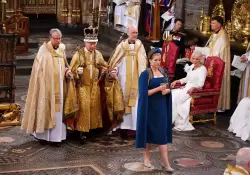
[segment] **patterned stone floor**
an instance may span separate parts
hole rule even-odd
[[[101,136],[90,141],[86,144],[81,144],[77,141],[65,141],[61,147],[42,146],[32,137],[20,131],[20,127],[6,127],[0,129],[0,174],[16,175],[51,174],[66,174],[93,175],[97,174],[114,175],[159,175],[168,173],[161,170],[160,163],[160,156],[158,147],[152,146],[152,159],[156,169],[152,171],[144,167],[141,163],[142,161],[143,150],[134,148],[134,140],[122,140],[117,136]],[[222,116],[218,116],[218,124],[215,128],[212,124],[195,124],[196,130],[188,132],[173,132],[173,144],[169,145],[169,154],[172,167],[176,170],[173,174],[178,175],[221,175],[225,167],[229,163],[234,163],[235,154],[240,147],[249,146],[249,142],[244,142],[237,138],[232,134],[226,131],[230,114]],[[17,87],[16,94],[16,101],[24,107],[29,80],[29,76],[16,76],[16,83]]]

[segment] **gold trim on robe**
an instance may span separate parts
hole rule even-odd
[[[60,101],[58,101],[58,93],[60,93],[59,80],[59,70],[60,68],[63,76],[65,73],[65,55],[64,51],[65,47],[62,43],[57,50],[49,50],[54,47],[52,47],[51,42],[47,43],[44,43],[40,48],[34,61],[30,78],[29,86],[27,96],[24,113],[22,121],[21,129],[25,130],[29,134],[36,132],[37,133],[44,133],[44,130],[51,129],[55,127],[56,121],[56,112],[60,111]],[[61,68],[58,67],[57,58],[59,56],[61,63]],[[63,85],[65,90],[65,80]],[[56,52],[57,54],[52,53]]]
[[[88,132],[92,129],[101,128],[102,126],[102,116],[101,99],[100,88],[98,83],[98,79],[100,75],[101,67],[107,65],[103,58],[102,54],[98,51],[92,52],[93,53],[88,52],[84,47],[75,53],[70,64],[70,68],[75,78],[78,78],[76,88],[78,99],[79,105],[79,109],[76,113],[75,122],[75,130],[83,132]],[[83,67],[83,74],[79,75],[77,71],[77,67]]]

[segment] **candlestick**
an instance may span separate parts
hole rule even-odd
[[[2,5],[2,23],[4,21],[5,13],[5,4],[7,3],[6,0],[3,0],[1,1]]]

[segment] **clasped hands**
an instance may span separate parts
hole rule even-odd
[[[162,84],[164,85],[160,85],[158,88],[158,90],[162,92],[162,95],[165,95],[170,93],[170,89],[168,88],[167,88],[166,84]]]

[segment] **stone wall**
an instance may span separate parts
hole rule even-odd
[[[188,29],[194,29],[199,21],[200,19],[200,15],[202,7],[204,7],[204,11],[206,15],[208,14],[209,10],[209,4],[210,0],[183,0],[184,2],[184,7],[183,18],[185,22],[185,28]]]

